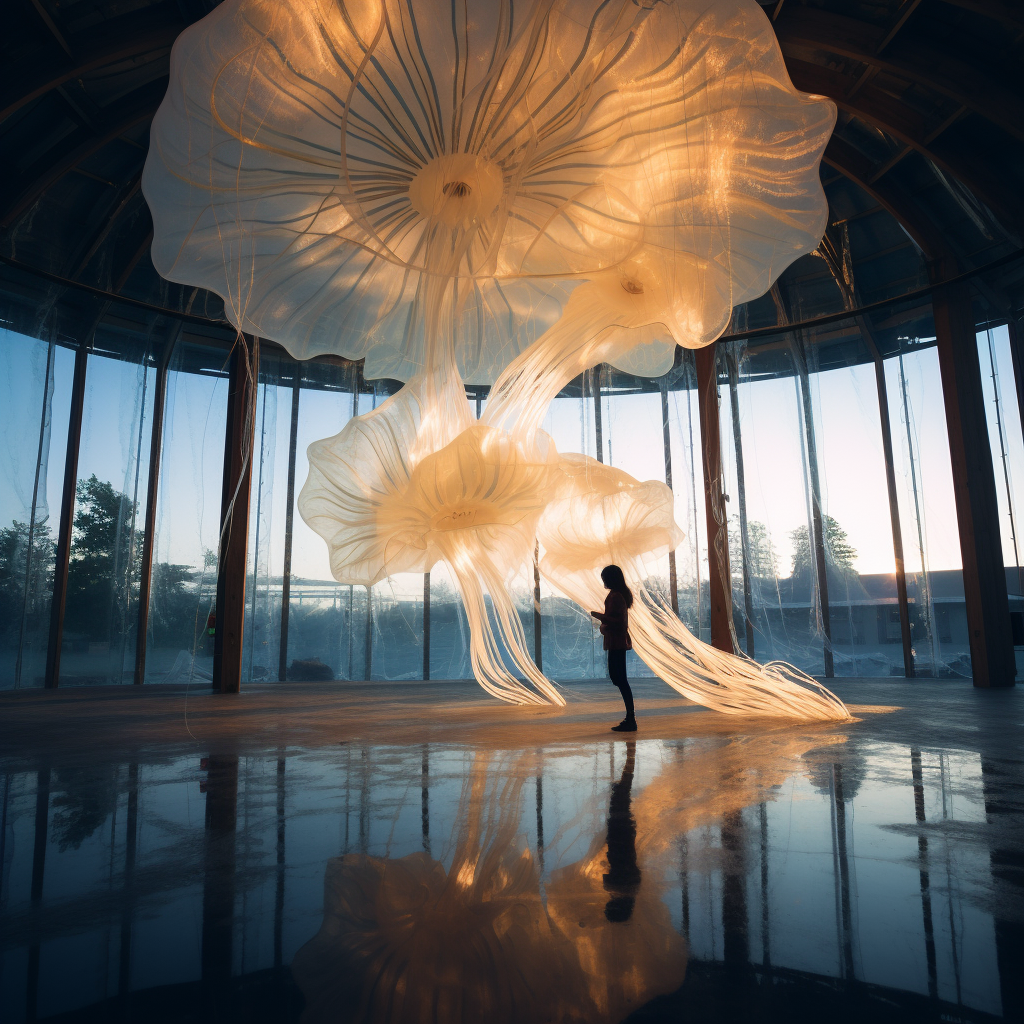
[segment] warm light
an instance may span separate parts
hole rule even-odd
[[[298,503],[303,518],[326,540],[335,579],[368,585],[394,572],[427,571],[440,559],[452,567],[471,625],[471,661],[480,685],[506,701],[565,703],[533,662],[507,584],[532,559],[541,518],[571,499],[577,539],[560,547],[551,529],[541,531],[545,573],[575,599],[597,608],[602,594],[568,582],[603,559],[627,564],[679,542],[665,487],[580,469],[577,457],[560,455],[540,428],[551,400],[571,379],[602,361],[642,375],[667,371],[678,345],[699,349],[722,335],[734,306],[763,294],[792,261],[817,247],[828,215],[817,167],[835,119],[835,106],[792,89],[772,28],[754,0],[529,0],[513,5],[476,0],[450,6],[435,0],[227,0],[174,44],[169,92],[154,121],[142,185],[154,216],[153,264],[169,279],[217,290],[237,328],[280,342],[299,359],[327,352],[365,361],[364,374],[408,380],[402,393],[309,450],[310,474]],[[636,609],[639,651],[670,684],[718,708],[840,718],[845,712],[794,670],[761,667],[700,645],[679,622],[644,604]],[[494,385],[484,416],[476,424],[465,399],[463,380]],[[519,675],[505,666],[495,627]],[[779,690],[773,705],[765,681]]]

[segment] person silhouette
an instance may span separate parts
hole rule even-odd
[[[626,672],[626,651],[633,649],[628,630],[628,611],[633,603],[633,595],[624,578],[621,568],[616,565],[608,565],[601,572],[602,583],[609,591],[603,612],[591,611],[591,615],[600,622],[600,631],[604,638],[604,649],[607,653],[608,674],[612,682],[618,687],[626,709],[626,717],[619,725],[612,727],[612,731],[623,732],[633,732],[637,731],[633,698]]]
[[[603,884],[610,897],[605,905],[605,917],[610,923],[628,922],[632,914],[641,878],[636,852],[636,822],[631,810],[631,791],[635,761],[635,741],[626,741],[626,758],[619,781],[612,786],[607,823],[608,872],[603,875]]]

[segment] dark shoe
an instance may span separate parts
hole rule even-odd
[[[622,732],[633,732],[637,731],[637,725],[634,717],[626,717],[619,725],[612,727],[611,731]]]

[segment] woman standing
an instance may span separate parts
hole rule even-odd
[[[616,565],[608,565],[601,571],[601,578],[604,585],[609,591],[603,612],[592,611],[591,615],[601,623],[600,631],[604,638],[604,648],[608,653],[608,673],[611,680],[619,689],[626,708],[626,718],[611,731],[630,732],[637,730],[632,693],[626,674],[626,651],[633,648],[628,629],[628,609],[633,605],[633,595],[626,583],[621,568]]]

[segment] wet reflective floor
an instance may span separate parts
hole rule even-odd
[[[844,681],[835,686],[857,718],[839,727],[723,718],[688,704],[654,680],[636,685],[641,728],[634,740],[606,732],[621,711],[608,684],[578,684],[566,710],[507,709],[458,684],[257,686],[234,698],[174,688],[0,694],[2,797],[0,920],[0,1019],[18,1021],[590,1022],[855,1020],[972,1022],[1024,1020],[1024,691],[981,692],[962,682]]]

